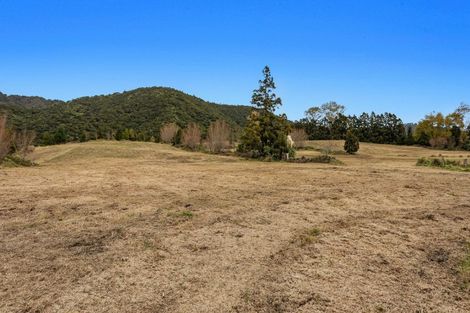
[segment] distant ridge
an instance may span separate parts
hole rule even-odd
[[[235,127],[243,127],[252,107],[240,105],[228,105],[211,103],[172,88],[162,87],[145,87],[123,92],[96,96],[82,97],[68,101],[50,100],[40,97],[10,96],[0,93],[0,111],[8,114],[11,125],[18,129],[36,130],[39,144],[44,137],[56,132],[59,128],[65,130],[68,141],[78,140],[82,136],[86,135],[95,138],[106,138],[109,134],[128,129],[132,129],[146,138],[158,137],[158,131],[163,124],[174,121],[182,127],[194,121],[204,129],[213,121],[221,118]]]

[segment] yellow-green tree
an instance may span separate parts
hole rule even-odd
[[[470,107],[465,104],[461,104],[454,112],[445,116],[441,113],[430,114],[426,115],[424,119],[419,122],[415,131],[415,140],[420,144],[427,145],[431,145],[432,147],[445,148],[458,146],[462,141],[463,132],[461,132],[465,125],[464,119],[466,114],[470,111]]]

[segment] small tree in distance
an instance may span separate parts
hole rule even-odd
[[[0,116],[0,162],[7,156],[10,151],[10,149],[12,142],[12,136],[11,132],[7,129],[7,117],[5,116]]]
[[[295,128],[297,129],[293,129],[290,134],[291,137],[294,142],[296,148],[304,148],[308,139],[308,136],[306,132],[303,128]]]
[[[190,123],[187,127],[182,133],[182,145],[192,150],[196,150],[199,146],[201,141],[201,132],[198,126],[194,123]]]
[[[238,149],[241,153],[248,153],[251,157],[260,158],[282,159],[284,155],[294,153],[292,149],[288,147],[287,140],[287,136],[290,130],[290,126],[285,115],[278,116],[274,113],[277,108],[282,105],[282,101],[274,92],[276,87],[269,68],[267,65],[263,70],[263,79],[259,81],[259,88],[253,91],[251,102],[255,107],[249,118],[247,125],[243,131]]]
[[[221,120],[216,121],[211,123],[208,129],[207,136],[207,142],[209,150],[214,153],[218,153],[230,146],[230,140],[231,130],[229,125],[225,121]]]
[[[359,141],[357,137],[358,136],[355,136],[353,132],[349,130],[346,135],[344,147],[344,149],[348,154],[352,154],[356,153],[359,149]]]
[[[36,137],[36,135],[34,131],[23,130],[16,133],[15,138],[14,147],[16,152],[22,159],[26,159],[27,155],[33,152],[34,148],[33,143]]]
[[[166,143],[172,143],[179,129],[178,125],[175,123],[167,123],[169,124],[165,124],[160,130],[160,138],[161,142]]]

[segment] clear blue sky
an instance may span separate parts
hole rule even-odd
[[[282,110],[292,119],[300,118],[308,107],[333,100],[345,105],[349,114],[367,111],[393,111],[406,122],[419,120],[424,114],[434,111],[450,112],[462,101],[470,102],[470,0],[370,1],[298,0],[294,1],[218,0],[113,1],[109,0],[41,1],[0,0],[0,91],[9,94],[37,95],[66,100],[85,95],[104,94],[146,86],[170,86],[214,102],[234,104],[248,104],[264,65],[270,65],[284,104]]]

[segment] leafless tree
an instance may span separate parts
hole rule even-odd
[[[445,148],[448,144],[448,138],[444,137],[434,137],[429,140],[431,147],[436,148]]]
[[[190,123],[187,127],[187,128],[183,130],[182,137],[182,144],[187,147],[193,150],[194,150],[200,145],[201,137],[201,133],[199,127],[194,123]]]
[[[305,147],[308,136],[303,128],[295,128],[297,129],[293,129],[290,134],[293,141],[294,141],[295,147],[300,148],[301,148]]]
[[[179,128],[176,123],[167,123],[169,124],[165,124],[160,130],[160,138],[162,142],[167,143],[171,143],[174,138],[176,135],[179,129]]]
[[[27,155],[33,152],[34,150],[33,142],[36,137],[36,135],[34,131],[23,130],[16,133],[14,143],[16,152],[21,158],[26,159]]]
[[[230,146],[230,140],[231,130],[229,125],[225,121],[221,120],[216,121],[211,123],[208,129],[207,138],[207,143],[208,147],[211,152],[218,153]]]
[[[13,136],[11,132],[7,129],[7,117],[5,116],[0,116],[0,161],[4,159],[5,157],[10,151]]]

